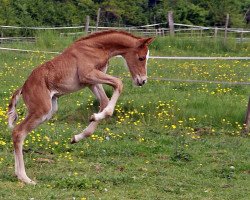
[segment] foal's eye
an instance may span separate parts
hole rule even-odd
[[[139,57],[139,61],[141,61],[145,60],[145,57]]]

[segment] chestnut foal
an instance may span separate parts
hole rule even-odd
[[[34,129],[44,121],[50,119],[57,110],[57,100],[59,96],[79,90],[85,87],[89,87],[100,103],[100,112],[93,114],[90,118],[90,123],[83,132],[73,137],[71,142],[75,143],[91,135],[95,130],[100,120],[112,115],[114,110],[115,105],[122,90],[122,81],[118,78],[106,74],[108,60],[113,56],[120,55],[125,59],[135,85],[140,86],[144,85],[147,80],[147,71],[146,67],[148,56],[148,46],[153,40],[153,38],[145,38],[137,37],[125,32],[110,30],[111,31],[98,32],[82,38],[75,42],[60,55],[34,69],[22,87],[14,92],[8,108],[8,122],[10,127],[13,128],[12,137],[14,145],[15,167],[15,173],[19,180],[29,184],[36,184],[26,175],[23,157],[23,142],[28,133]],[[28,109],[28,113],[25,119],[19,124],[14,127],[13,123],[17,120],[17,115],[15,108],[20,95],[22,95],[24,102]],[[113,96],[109,100],[101,84],[108,84],[114,88]]]

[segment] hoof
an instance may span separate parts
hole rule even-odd
[[[95,114],[91,115],[91,116],[89,120],[89,122],[91,122],[96,121]]]
[[[34,181],[30,180],[31,181],[26,184],[35,185],[38,184]]]
[[[77,143],[74,136],[72,137],[74,138],[72,138],[70,143],[73,144]]]
[[[36,182],[32,180],[27,177],[28,178],[19,178],[18,176],[18,179],[22,182],[26,184],[32,185],[36,185]]]

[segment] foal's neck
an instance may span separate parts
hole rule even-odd
[[[97,48],[101,48],[109,52],[110,57],[116,56],[117,55],[121,55],[125,53],[128,49],[133,48],[136,46],[136,41],[137,43],[138,38],[131,36],[128,34],[127,34],[116,32],[111,33],[103,35],[101,35],[97,37],[90,38],[87,40],[84,41],[88,43],[92,46]]]

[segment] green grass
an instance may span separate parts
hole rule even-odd
[[[172,56],[203,56],[201,55],[208,56],[232,56],[236,55],[247,56],[249,55],[249,43],[237,43],[234,37],[230,38],[229,37],[225,43],[223,38],[198,37],[178,37],[174,38],[170,37],[160,37],[152,44],[152,48],[158,50],[157,54],[167,56],[165,55]]]
[[[26,54],[0,51],[0,77],[1,81],[0,94],[1,99],[0,108],[0,199],[132,199],[235,199],[247,199],[250,194],[249,186],[250,162],[250,145],[249,136],[242,134],[243,122],[250,90],[249,86],[224,84],[175,82],[153,80],[152,77],[161,77],[174,79],[219,81],[232,82],[249,82],[249,61],[183,61],[149,60],[148,66],[149,80],[144,87],[133,87],[129,74],[123,66],[123,62],[119,58],[111,59],[109,73],[123,77],[124,90],[119,100],[113,117],[102,122],[93,136],[74,145],[69,144],[71,137],[84,129],[88,123],[88,118],[97,108],[98,104],[88,89],[59,98],[59,110],[53,118],[40,126],[28,136],[24,144],[25,154],[25,160],[28,176],[39,183],[35,186],[25,185],[17,181],[14,175],[14,168],[13,150],[10,131],[6,124],[6,109],[10,96],[14,89],[21,86],[34,67],[53,57],[39,53]],[[212,47],[197,49],[199,45],[190,40],[182,43],[176,39],[160,38],[153,44],[151,52],[155,55],[208,55],[213,54]],[[36,45],[24,44],[11,44],[27,48],[55,51],[62,50],[72,39],[65,40],[59,45],[60,39],[48,34],[49,40],[38,41]],[[222,51],[222,46],[213,52],[217,55],[228,55],[245,56],[250,44],[243,47],[238,46]],[[21,100],[18,106],[18,112],[21,120],[25,115],[25,107]],[[104,87],[110,96],[113,90],[109,87]],[[170,48],[164,47],[163,43],[167,44]],[[184,45],[191,45],[191,49]]]

